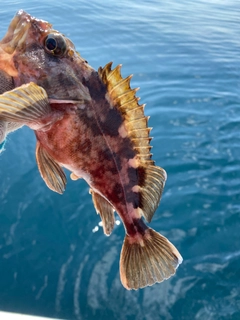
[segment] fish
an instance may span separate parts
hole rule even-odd
[[[67,181],[65,170],[70,171],[71,180],[84,179],[88,185],[94,206],[102,221],[104,233],[108,236],[112,233],[115,223],[115,211],[121,219],[126,233],[120,255],[120,281],[127,290],[143,288],[160,282],[171,277],[182,262],[182,257],[176,248],[167,238],[148,226],[159,205],[167,175],[164,169],[156,165],[151,153],[149,119],[144,112],[145,104],[139,104],[139,98],[136,94],[138,89],[132,89],[130,85],[131,75],[123,79],[120,64],[113,68],[111,62],[96,70],[79,54],[71,40],[53,28],[50,23],[32,16],[21,9],[13,18],[6,34],[0,42],[0,70],[7,81],[0,81],[1,90],[0,99],[0,122],[5,125],[5,135],[13,129],[26,125],[36,133],[36,161],[41,176],[50,189],[60,194],[64,192]]]

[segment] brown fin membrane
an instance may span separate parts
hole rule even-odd
[[[126,235],[121,252],[120,263],[120,277],[123,285],[127,290],[133,289],[137,290],[137,289],[153,285],[154,283],[161,282],[175,274],[177,268],[182,261],[182,257],[174,245],[163,236],[152,229],[148,228],[143,236],[139,235],[138,240],[127,235]]]
[[[52,190],[56,192],[61,194],[64,192],[67,180],[64,172],[57,162],[56,163],[53,159],[41,145],[38,141],[36,147],[36,158],[39,170],[42,177],[48,187]]]
[[[143,177],[141,180],[141,186],[138,186],[138,192],[140,192],[140,208],[142,209],[143,215],[147,222],[151,222],[153,215],[159,205],[167,176],[165,170],[160,167],[151,165],[147,166],[146,165],[142,167],[140,166],[138,170],[142,173]]]
[[[120,110],[124,120],[124,125],[127,132],[127,136],[131,139],[138,161],[137,169],[140,182],[137,191],[140,192],[140,208],[145,219],[149,222],[151,221],[153,215],[159,204],[167,176],[165,170],[155,165],[155,163],[151,158],[152,156],[150,142],[152,138],[148,136],[152,128],[148,128],[148,121],[149,117],[144,116],[144,105],[138,105],[139,98],[135,96],[137,89],[131,89],[130,84],[131,75],[123,80],[120,71],[121,65],[118,65],[115,69],[111,70],[112,62],[110,62],[103,68],[100,67],[98,71],[100,77],[106,86],[107,86],[109,99],[112,105]]]
[[[8,91],[0,95],[0,118],[6,121],[22,123],[22,124],[30,122],[38,122],[39,118],[45,116],[51,112],[51,110],[46,92],[43,88],[31,82],[31,83],[23,85],[10,91]]]
[[[102,196],[90,189],[90,194],[92,194],[92,199],[97,213],[98,215],[99,213],[102,220],[103,226],[103,230],[105,234],[109,236],[111,234],[114,227],[115,222],[114,211],[113,207],[109,204],[109,202],[102,197]]]

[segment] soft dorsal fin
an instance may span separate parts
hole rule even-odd
[[[143,163],[148,162],[148,164],[154,164],[154,161],[150,159],[152,155],[150,152],[151,148],[150,143],[151,139],[149,135],[151,128],[148,128],[148,121],[149,117],[144,116],[144,105],[138,105],[139,98],[135,96],[138,89],[131,89],[130,84],[131,75],[125,78],[122,78],[120,70],[122,65],[119,65],[112,70],[112,61],[103,68],[98,68],[98,73],[101,79],[106,86],[108,91],[108,97],[110,102],[112,106],[117,107],[123,116],[125,129],[128,136],[131,140],[139,160]]]
[[[64,172],[62,169],[41,145],[38,141],[37,143],[36,148],[36,158],[39,170],[42,177],[48,187],[52,190],[56,192],[61,194],[64,192],[66,184],[66,177]]]
[[[92,194],[92,198],[97,214],[100,214],[100,216],[102,220],[103,226],[103,230],[105,234],[109,236],[112,232],[115,223],[114,210],[113,208],[108,201],[103,198],[102,196],[90,189],[90,194]]]
[[[141,172],[142,176],[140,183],[136,188],[136,192],[140,192],[140,208],[142,209],[142,213],[147,222],[150,222],[160,202],[163,190],[167,177],[165,170],[160,167],[153,165],[144,165],[146,166],[141,166],[137,169]]]

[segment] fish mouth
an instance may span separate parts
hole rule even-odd
[[[26,12],[22,10],[19,10],[12,20],[10,24],[7,32],[4,37],[0,42],[0,44],[2,48],[6,52],[10,54],[11,54],[15,51],[16,47],[20,48],[26,45],[26,39],[30,28],[33,27],[33,29],[43,32],[50,28],[51,24],[42,20],[37,19]]]

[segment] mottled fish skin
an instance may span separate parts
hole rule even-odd
[[[79,54],[70,40],[52,28],[51,24],[33,17],[23,11],[19,11],[12,21],[7,33],[0,43],[0,69],[8,77],[9,89],[5,88],[0,96],[0,120],[4,129],[7,122],[13,128],[15,120],[18,126],[25,124],[35,131],[37,140],[36,157],[40,173],[49,188],[60,193],[64,191],[67,179],[61,167],[70,170],[72,179],[83,178],[89,184],[96,210],[101,215],[104,225],[104,232],[108,235],[112,232],[114,221],[113,209],[117,212],[124,223],[126,234],[120,258],[120,275],[122,283],[127,289],[137,289],[165,280],[174,274],[182,259],[176,248],[164,237],[146,226],[142,219],[142,215],[149,223],[159,203],[166,178],[165,170],[155,165],[150,153],[150,130],[147,126],[147,119],[144,115],[144,106],[139,106],[136,91],[129,87],[130,77],[123,79],[120,74],[120,67],[111,70],[111,63],[96,72]],[[31,103],[32,92],[37,100]],[[16,107],[12,101],[16,101]]]
[[[83,106],[79,107],[71,114],[65,116],[51,127],[49,131],[37,131],[36,135],[41,144],[45,147],[50,155],[59,163],[79,177],[83,177],[88,182],[92,189],[98,192],[109,201],[119,214],[124,221],[129,233],[131,233],[133,228],[132,216],[125,214],[133,211],[133,208],[139,207],[140,201],[140,194],[131,190],[139,181],[137,169],[133,168],[129,165],[129,159],[133,159],[136,155],[131,140],[127,137],[121,137],[119,130],[123,123],[123,119],[120,112],[115,108],[111,108],[105,97],[107,92],[105,86],[100,80],[97,72],[93,71],[89,79],[85,79],[84,83],[88,89],[92,99]]]

